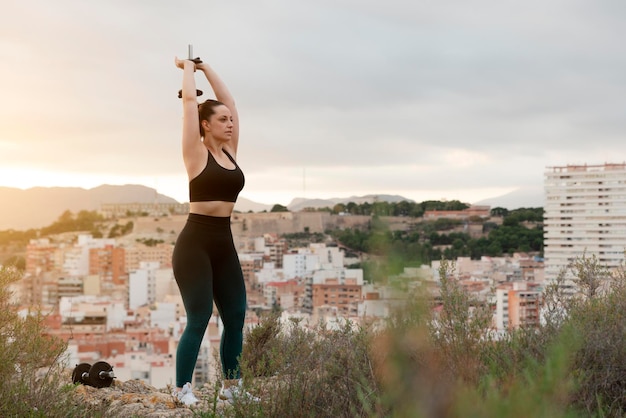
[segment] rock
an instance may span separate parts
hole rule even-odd
[[[189,407],[181,403],[172,396],[170,388],[157,389],[139,380],[133,380],[122,382],[116,379],[110,387],[96,388],[85,385],[77,385],[72,394],[75,403],[105,409],[105,417],[152,417],[156,418],[191,417],[197,416],[201,412],[209,411],[219,416],[229,405],[218,398],[215,388],[207,385],[193,391],[199,400],[199,404]]]

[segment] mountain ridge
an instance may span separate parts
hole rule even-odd
[[[104,184],[90,189],[75,187],[35,187],[23,189],[0,186],[0,230],[14,229],[19,230],[48,226],[58,219],[61,214],[68,210],[74,213],[84,210],[91,211],[99,210],[101,204],[146,203],[181,203],[171,197],[158,193],[156,189],[137,184],[115,185]],[[333,207],[335,204],[353,202],[357,203],[372,202],[376,199],[390,201],[411,200],[398,196],[380,194],[380,195],[355,196],[348,198],[316,199],[296,198],[288,205],[288,210],[295,211],[307,208]],[[273,206],[255,202],[240,196],[235,206],[235,210],[242,212],[255,212],[270,211]]]
[[[476,205],[488,205],[492,207],[502,207],[510,210],[517,209],[524,207],[543,207],[545,204],[545,199],[543,187],[535,186],[528,186],[524,187],[521,187],[511,192],[498,196],[482,200],[474,203]]]
[[[40,228],[49,225],[58,219],[61,214],[68,210],[74,213],[84,210],[92,211],[100,209],[102,203],[181,203],[171,197],[158,193],[156,189],[137,184],[117,185],[104,184],[90,189],[75,187],[37,187],[23,189],[0,186],[0,230]],[[291,211],[298,211],[308,208],[316,209],[335,206],[340,203],[346,204],[350,202],[361,204],[366,202],[385,201],[392,203],[402,201],[415,202],[400,195],[380,194],[370,194],[362,196],[339,197],[323,199],[296,197],[286,207]],[[537,188],[521,188],[508,194],[480,201],[473,204],[487,204],[493,207],[501,206],[510,209],[522,207],[535,207],[543,205],[543,193]],[[240,197],[235,206],[235,210],[242,212],[255,212],[270,211],[273,205],[259,203]]]
[[[377,201],[384,201],[392,203],[396,203],[402,201],[414,202],[415,201],[399,195],[377,194],[370,194],[362,196],[353,196],[346,198],[340,198],[316,199],[318,198],[310,199],[299,197],[294,198],[286,207],[291,211],[298,211],[307,208],[312,208],[316,209],[321,208],[328,207],[332,208],[335,204],[346,204],[352,202],[357,204],[370,203]]]
[[[75,187],[35,187],[27,189],[0,187],[0,230],[9,229],[26,229],[46,226],[54,222],[66,210],[73,212],[99,210],[102,203],[133,203],[138,202],[177,203],[177,201],[167,196],[160,194],[154,189],[141,185],[125,185],[121,186],[104,184],[90,189]]]

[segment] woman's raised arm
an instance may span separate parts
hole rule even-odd
[[[196,68],[204,73],[215,94],[217,100],[223,103],[228,107],[232,115],[233,129],[231,140],[225,147],[227,147],[235,158],[237,153],[239,137],[239,118],[235,102],[232,95],[225,84],[215,71],[206,63],[197,64]]]
[[[183,106],[183,121],[182,144],[183,159],[189,178],[192,178],[200,172],[203,162],[207,159],[204,151],[199,126],[199,119],[198,106],[194,73],[197,65],[191,60],[181,60],[175,57],[175,63],[177,67],[183,69],[183,80],[181,93]]]

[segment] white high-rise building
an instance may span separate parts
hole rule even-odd
[[[545,273],[546,280],[554,280],[562,270],[566,271],[566,279],[572,278],[567,267],[569,263],[585,253],[589,256],[595,255],[600,263],[611,268],[619,266],[624,260],[624,252],[626,248],[626,163],[619,164],[589,165],[575,165],[548,167],[545,173],[544,239]]]

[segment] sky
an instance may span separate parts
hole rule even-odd
[[[178,96],[183,72],[174,66],[174,56],[185,57],[191,43],[195,55],[211,65],[226,83],[237,101],[241,127],[238,161],[246,176],[246,185],[240,196],[263,204],[288,204],[294,197],[327,198],[393,193],[415,201],[456,199],[469,203],[519,190],[542,190],[545,168],[571,164],[622,163],[626,158],[626,4],[623,0],[530,0],[524,1],[410,0],[255,0],[227,1],[104,0],[93,3],[79,0],[3,0],[0,21],[0,186],[21,188],[58,186],[91,188],[103,184],[143,184],[184,203],[188,200],[187,180],[180,152],[182,109]],[[196,83],[206,94],[199,99],[213,97],[207,81],[197,72]]]

